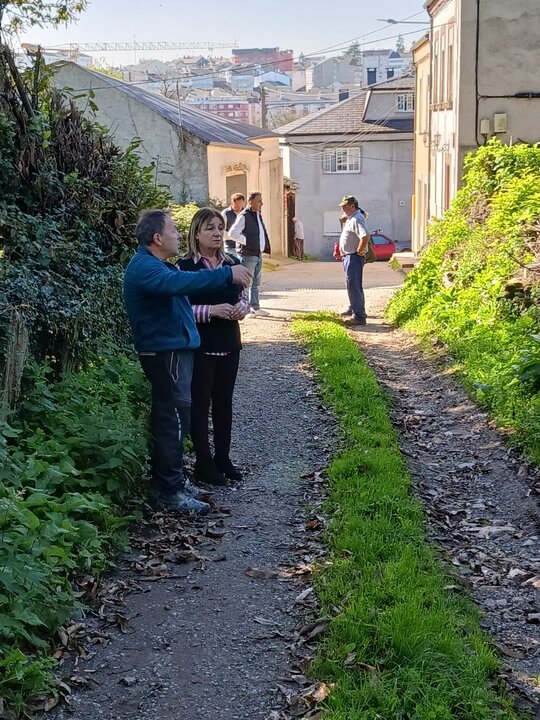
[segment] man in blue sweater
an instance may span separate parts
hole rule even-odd
[[[147,210],[142,213],[135,230],[139,245],[124,274],[124,301],[131,326],[135,345],[144,372],[151,384],[152,392],[151,423],[151,441],[152,493],[157,507],[162,509],[188,511],[205,514],[209,511],[209,504],[197,500],[198,489],[185,482],[182,467],[183,441],[189,429],[191,396],[190,391],[193,362],[193,351],[199,346],[200,341],[188,295],[200,291],[220,288],[232,283],[248,287],[252,276],[242,265],[228,266],[215,270],[202,270],[198,272],[182,272],[166,260],[178,254],[180,237],[172,217],[164,210]]]

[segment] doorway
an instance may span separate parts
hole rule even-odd
[[[247,180],[246,173],[240,173],[227,175],[226,180],[226,203],[229,204],[231,195],[235,193],[240,193],[247,199]]]

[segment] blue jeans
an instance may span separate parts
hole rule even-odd
[[[188,350],[139,353],[139,359],[145,374],[151,385],[152,397],[150,424],[151,437],[150,446],[152,487],[155,491],[169,495],[183,489],[185,480],[182,467],[183,449],[183,441],[189,431],[191,403],[191,383],[193,367],[193,352]]]
[[[253,276],[251,284],[249,288],[248,294],[250,306],[255,310],[260,310],[259,292],[259,288],[261,280],[262,270],[262,256],[250,256],[244,255],[240,257],[240,259],[242,265],[251,272]]]
[[[343,266],[346,277],[348,295],[351,309],[354,317],[361,320],[366,320],[365,302],[364,293],[362,282],[363,276],[363,269],[365,262],[365,257],[355,254],[345,255],[343,259]]]

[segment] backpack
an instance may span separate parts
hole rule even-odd
[[[365,255],[365,261],[366,263],[370,263],[374,262],[378,259],[377,258],[373,249],[372,244],[371,235],[370,238],[368,242],[368,244]]]

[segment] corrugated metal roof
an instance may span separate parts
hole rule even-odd
[[[407,75],[377,84],[363,90],[359,95],[342,101],[336,104],[277,128],[276,132],[282,136],[287,135],[348,134],[402,132],[409,132],[413,130],[413,119],[388,119],[384,123],[364,122],[364,114],[368,92],[374,90],[414,90],[414,79],[412,73]]]
[[[261,149],[256,143],[250,141],[259,138],[273,137],[277,134],[255,126],[223,118],[199,109],[194,106],[184,102],[180,103],[181,112],[179,113],[178,103],[163,96],[140,87],[99,73],[80,68],[96,79],[113,87],[147,106],[170,122],[183,128],[206,142],[229,145],[250,147],[254,149]]]

